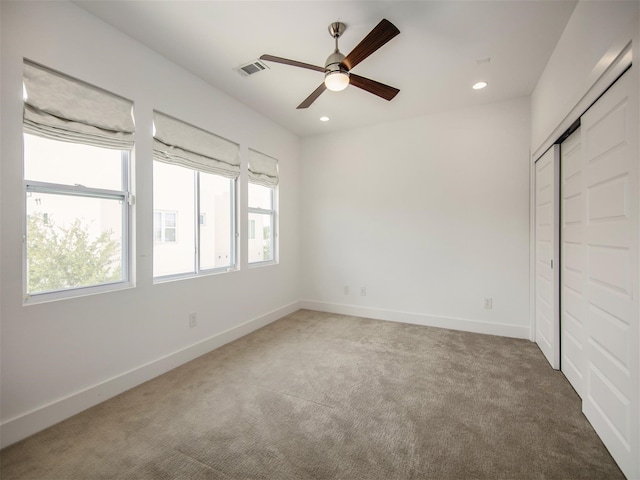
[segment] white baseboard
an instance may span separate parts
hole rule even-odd
[[[521,326],[450,317],[437,316],[373,308],[308,300],[301,300],[301,308],[313,310],[383,320],[422,325],[485,334],[495,335],[514,338],[529,339],[530,333],[530,326]]]
[[[300,302],[296,301],[189,346],[100,383],[4,422],[0,426],[0,449],[27,437],[89,408],[175,368],[215,349],[248,334],[302,308]]]

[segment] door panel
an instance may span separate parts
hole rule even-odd
[[[579,128],[560,145],[561,156],[561,268],[560,272],[561,284],[561,312],[560,316],[561,358],[561,370],[578,394],[582,397],[584,369],[584,329],[585,315],[583,301],[585,274],[585,253],[583,235],[584,213],[584,197],[582,193],[582,156],[581,131]]]
[[[557,291],[558,279],[556,271],[558,252],[558,228],[555,213],[558,195],[556,178],[558,165],[557,158],[558,147],[554,145],[535,163],[535,304],[535,341],[551,365],[555,369],[559,369],[559,329],[558,306],[559,296]]]
[[[583,185],[585,212],[584,238],[586,267],[585,272],[585,367],[583,410],[609,450],[627,476],[634,478],[639,475],[638,457],[639,403],[638,394],[640,375],[638,364],[638,311],[637,290],[638,268],[638,136],[637,101],[629,101],[632,93],[631,75],[627,72],[582,116],[583,172]]]

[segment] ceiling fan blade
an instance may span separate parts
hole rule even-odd
[[[392,100],[400,90],[373,80],[353,74],[350,74],[350,85],[352,85],[359,88],[376,95],[388,101]]]
[[[349,70],[350,70],[401,32],[392,23],[384,18],[345,58],[341,63]]]
[[[266,54],[260,57],[261,60],[269,61],[283,64],[312,70],[317,71],[324,73],[325,72],[325,68],[305,63],[293,60],[283,58]]]
[[[309,107],[326,89],[324,82],[305,99],[297,108],[298,109],[304,109]]]

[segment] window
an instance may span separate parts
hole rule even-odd
[[[248,226],[249,230],[248,247],[248,262],[252,264],[263,262],[273,262],[276,258],[275,246],[276,224],[275,197],[278,180],[277,160],[250,149],[249,151],[248,215]]]
[[[25,235],[24,288],[25,302],[37,299],[53,299],[122,287],[129,282],[129,224],[131,196],[129,187],[130,153],[133,143],[132,103],[92,86],[25,61],[24,68],[24,149]]]
[[[273,237],[275,213],[273,207],[273,203],[274,189],[255,184],[249,183],[248,187],[249,225],[249,243],[248,247],[249,251],[248,258],[249,263],[273,261],[274,257]]]
[[[161,243],[173,243],[177,241],[177,220],[176,222],[177,212],[154,211],[154,242]]]
[[[160,113],[154,111],[154,256],[153,261],[155,278],[166,279],[228,270],[236,266],[235,191],[236,179],[239,173],[239,150],[237,145],[210,133]]]

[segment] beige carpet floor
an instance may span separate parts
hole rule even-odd
[[[270,325],[1,451],[1,479],[20,479],[372,479],[616,479],[624,477],[581,412],[580,400],[561,373],[552,370],[534,343],[528,341],[301,310]]]

